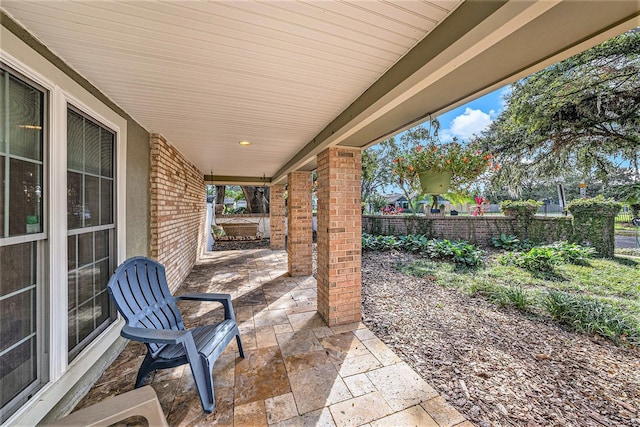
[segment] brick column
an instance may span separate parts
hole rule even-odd
[[[312,205],[311,182],[311,172],[300,171],[288,173],[288,199],[287,203],[288,209],[288,232],[287,237],[288,271],[291,276],[306,276],[312,274]]]
[[[285,185],[272,185],[270,188],[270,200],[269,204],[270,212],[270,248],[273,250],[281,250],[285,248],[285,219],[286,215],[284,197]]]
[[[318,155],[317,183],[318,197],[317,263],[318,267],[317,278],[318,312],[329,326],[359,321],[361,316],[361,150],[337,148],[333,146]]]

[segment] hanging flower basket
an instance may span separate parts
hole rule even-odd
[[[419,176],[422,189],[425,194],[433,194],[437,195],[445,193],[450,189],[452,173],[448,171],[432,171],[428,170],[426,171],[419,172]]]

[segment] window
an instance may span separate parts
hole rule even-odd
[[[45,289],[42,277],[45,243],[47,237],[44,231],[45,186],[43,181],[45,164],[44,160],[45,138],[47,132],[45,120],[46,92],[0,63],[0,266],[0,381],[0,396],[2,403],[0,414],[0,422],[4,421],[13,410],[26,401],[37,388],[46,381],[45,330],[43,326]]]
[[[114,155],[115,133],[69,106],[67,116],[67,215],[68,235],[67,239],[68,259],[68,338],[69,361],[73,359],[88,343],[115,319],[115,311],[106,290],[108,280],[115,267],[115,250]]]

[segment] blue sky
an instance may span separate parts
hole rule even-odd
[[[496,119],[504,107],[503,95],[507,94],[510,90],[510,86],[506,86],[450,111],[437,117],[441,124],[440,135],[441,142],[448,142],[456,135],[460,141],[468,141],[473,134],[478,134],[487,127]]]

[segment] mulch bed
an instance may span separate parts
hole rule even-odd
[[[640,426],[640,350],[616,346],[607,340],[568,331],[553,321],[526,315],[511,309],[501,309],[479,297],[471,297],[428,280],[404,275],[394,270],[393,265],[398,261],[410,262],[414,257],[408,254],[364,252],[363,257],[363,320],[371,330],[440,392],[444,398],[478,426]]]

